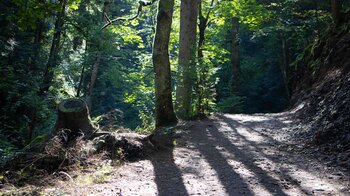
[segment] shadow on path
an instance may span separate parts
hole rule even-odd
[[[229,195],[236,195],[238,194],[235,190],[231,188],[233,181],[239,179],[238,174],[235,173],[227,162],[227,159],[219,155],[221,154],[216,150],[215,146],[224,147],[230,154],[234,155],[234,159],[240,162],[258,177],[259,184],[272,194],[277,195],[287,195],[278,184],[279,184],[277,180],[272,177],[265,171],[253,163],[255,158],[252,154],[246,153],[244,149],[243,150],[234,145],[225,135],[214,126],[210,126],[209,131],[210,137],[209,139],[208,134],[203,134],[203,130],[202,133],[201,142],[205,142],[207,146],[201,147],[199,145],[199,149],[206,157],[206,158],[213,168],[219,173],[224,173],[226,176],[231,174],[231,178],[220,178],[221,182],[229,192]],[[253,195],[252,191],[243,194],[245,195]],[[237,130],[231,127],[232,131],[237,135]],[[244,188],[245,182],[242,180],[240,180]]]
[[[265,134],[262,134],[258,131],[252,128],[250,122],[243,123],[237,122],[237,121],[222,115],[221,114],[220,119],[229,126],[236,138],[241,138],[239,139],[243,140],[246,145],[244,146],[249,146],[254,147],[252,148],[266,159],[268,159],[274,163],[277,170],[278,170],[278,174],[275,175],[277,175],[282,179],[290,179],[293,184],[297,186],[300,191],[306,194],[310,194],[308,191],[299,186],[299,184],[296,179],[295,179],[287,173],[288,169],[287,168],[276,166],[279,164],[283,161],[283,159],[282,161],[283,156],[272,156],[265,153],[264,153],[263,149],[265,146],[263,142],[262,141],[260,146],[257,143],[250,141],[244,136],[239,134],[236,128],[237,127],[243,127],[249,130],[249,132],[254,132],[254,133],[264,137],[267,141],[267,143],[272,144],[280,144],[282,143],[269,136]],[[252,157],[253,156],[252,151],[247,149],[245,151],[247,155]],[[266,122],[260,123],[262,124],[267,122],[271,124],[274,124],[276,120],[267,120]],[[275,127],[276,131],[281,128],[281,124],[276,123],[280,126]],[[252,122],[253,126],[255,127],[259,127],[256,122]],[[297,165],[294,163],[292,164],[298,166],[299,168],[303,166],[298,164]],[[293,163],[291,163],[287,164],[289,165]],[[294,161],[289,161],[292,162]]]
[[[268,119],[263,121],[255,122],[255,120],[242,122],[223,115],[220,115],[218,120],[204,120],[199,123],[195,123],[189,129],[188,135],[186,135],[181,139],[187,145],[193,146],[190,148],[182,146],[189,155],[184,156],[186,162],[191,163],[194,159],[198,158],[209,164],[208,172],[198,168],[193,164],[185,169],[175,164],[174,149],[159,152],[151,159],[154,169],[155,181],[159,195],[192,195],[192,186],[184,183],[186,179],[186,173],[199,172],[199,174],[194,174],[208,177],[208,173],[216,175],[213,182],[204,183],[210,187],[214,183],[222,185],[220,190],[228,195],[245,195],[249,196],[258,194],[287,195],[286,191],[292,186],[300,193],[308,195],[308,191],[303,189],[298,182],[289,173],[289,169],[283,165],[284,160],[283,156],[271,154],[275,151],[280,142],[274,139],[272,136],[261,131],[258,129],[265,129],[264,125],[272,126],[276,123],[276,127],[266,129],[277,130],[284,127],[283,122],[272,122],[276,119]],[[178,156],[178,152],[176,149],[176,161],[183,161]],[[206,193],[213,195],[209,188]],[[193,152],[200,153],[200,156],[192,154]],[[254,136],[259,139],[252,140]],[[204,181],[209,179],[203,178]],[[223,123],[228,126],[223,126]]]
[[[154,168],[154,172],[155,178],[154,180],[157,186],[159,196],[185,196],[189,195],[183,182],[182,175],[181,171],[179,169],[175,163],[173,155],[173,149],[169,149],[165,150],[159,151],[157,155],[150,160],[152,163]]]
[[[249,188],[248,184],[243,180],[239,174],[234,171],[231,165],[229,165],[228,161],[220,152],[215,146],[222,146],[222,143],[217,141],[217,139],[216,134],[211,131],[210,133],[213,134],[214,138],[210,138],[207,134],[205,134],[206,130],[190,130],[193,131],[197,131],[196,135],[192,141],[196,146],[199,151],[204,157],[209,164],[216,172],[221,183],[224,187],[229,195],[248,195],[246,196],[254,195],[252,191]]]

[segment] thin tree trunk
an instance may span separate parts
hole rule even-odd
[[[157,22],[155,35],[153,47],[152,57],[155,75],[155,114],[156,128],[160,127],[175,124],[177,121],[173,108],[172,99],[171,73],[170,68],[169,54],[168,51],[172,20],[174,3],[174,0],[159,0],[157,18]]]
[[[86,67],[86,63],[84,62],[83,61],[81,72],[77,89],[77,92],[76,97],[79,98],[83,89],[81,88],[83,87],[85,71]],[[82,0],[79,5],[78,12],[79,16],[83,17],[85,15],[86,11],[86,6],[87,2],[86,0]],[[79,36],[77,36],[73,38],[73,50],[75,50],[79,47],[78,46],[82,45],[83,41],[81,37]],[[85,57],[87,56],[88,48],[88,40],[87,42],[88,37],[86,35],[85,39],[86,41],[85,45],[85,49],[84,53]],[[78,26],[79,27],[75,27],[81,31],[82,29]],[[81,25],[83,25],[82,23]],[[86,90],[85,88],[84,90]]]
[[[317,29],[316,27],[316,35],[318,39],[320,36],[320,25],[321,27],[320,22],[319,7],[318,1],[316,1],[314,2],[315,6],[316,24]]]
[[[197,107],[198,115],[202,116],[207,108],[205,107],[206,103],[203,103],[204,99],[204,89],[207,71],[204,65],[203,64],[203,56],[204,58],[203,52],[203,48],[205,41],[205,31],[208,25],[209,16],[211,10],[209,10],[206,16],[203,15],[202,4],[202,0],[199,0],[198,7],[198,14],[199,22],[198,26],[199,30],[199,35],[197,53],[198,62],[199,70],[199,76],[196,87],[197,91],[198,100]],[[214,0],[212,0],[210,6],[212,7],[214,3]]]
[[[43,83],[40,89],[41,94],[42,93],[48,90],[51,85],[53,78],[54,74],[54,70],[57,66],[59,62],[59,52],[61,35],[64,23],[65,12],[67,1],[68,0],[60,0],[61,10],[57,13],[55,25],[55,30],[49,55],[49,58],[46,66],[46,70],[45,70]]]
[[[73,26],[81,32],[81,33],[73,38],[73,50],[75,50],[75,51],[80,47],[82,46],[83,40],[83,36],[82,38],[81,34],[85,35],[84,30],[80,27],[83,26],[84,26],[85,22],[82,22],[81,25],[79,21],[78,24]],[[79,7],[77,11],[79,16],[80,17],[84,18],[87,14],[86,5],[89,3],[88,0],[81,0],[79,4]],[[87,36],[87,34],[85,38],[86,40]]]
[[[281,40],[283,56],[283,62],[281,67],[281,71],[283,76],[284,82],[286,93],[289,99],[290,95],[288,85],[288,67],[290,62],[289,57],[289,51],[287,43],[287,41],[284,35],[281,35]]]
[[[196,62],[196,34],[198,11],[198,0],[182,0],[180,8],[180,26],[179,61],[179,72],[178,83],[176,91],[176,105],[178,112],[179,118],[186,119],[190,118],[192,98],[192,91],[195,74],[194,70]]]
[[[340,17],[341,1],[339,0],[331,0],[331,9],[333,20],[336,25],[338,25],[340,21]]]
[[[89,111],[91,111],[92,103],[92,99],[94,88],[95,83],[97,78],[99,66],[100,66],[101,57],[101,53],[99,51],[97,55],[96,53],[96,57],[95,62],[92,67],[92,71],[90,81],[88,90],[86,96],[86,102],[89,109]]]
[[[42,19],[38,19],[38,20],[36,23],[36,27],[34,39],[33,44],[33,49],[31,57],[31,62],[29,63],[33,72],[35,72],[38,70],[40,62],[40,60],[39,56],[42,45],[41,44],[44,34],[45,25],[43,20]]]
[[[80,75],[79,82],[78,84],[76,97],[79,98],[81,93],[83,80],[85,71],[85,66],[83,63],[81,73]]]
[[[204,114],[203,99],[204,98],[203,89],[205,77],[205,72],[203,62],[203,56],[204,58],[203,51],[203,47],[205,39],[205,30],[207,26],[207,23],[208,19],[203,16],[202,7],[202,0],[199,0],[199,7],[198,11],[199,15],[199,26],[198,24],[199,31],[199,35],[197,53],[198,64],[199,72],[199,76],[198,81],[196,85],[198,102],[197,103],[197,107],[198,115],[200,115],[200,116]]]
[[[82,67],[81,73],[78,86],[77,88],[77,92],[76,97],[79,98],[81,93],[84,80],[85,68],[86,65],[85,62],[83,62]],[[88,44],[86,40],[85,49],[85,55],[87,54],[88,48]]]
[[[86,102],[89,109],[89,111],[91,111],[92,105],[92,98],[95,84],[97,77],[100,64],[101,60],[102,53],[100,52],[99,51],[96,55],[96,59],[94,65],[93,63],[91,77],[88,91],[86,97]],[[110,9],[110,2],[107,0],[104,3],[104,5],[101,20],[103,22],[105,22],[105,18],[104,16]],[[103,38],[100,42],[104,42]],[[101,45],[103,45],[102,43]]]
[[[232,75],[231,82],[232,93],[237,93],[239,88],[240,76],[239,57],[239,36],[239,18],[237,17],[233,17],[231,21],[232,23],[232,42],[231,61]]]
[[[37,125],[37,109],[35,108],[31,108],[28,114],[28,116],[30,120],[28,123],[28,135],[27,142],[25,143],[29,144],[32,141],[34,133],[34,131]]]

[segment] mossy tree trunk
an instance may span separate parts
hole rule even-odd
[[[171,28],[173,12],[174,4],[174,0],[160,0],[158,5],[157,22],[155,35],[153,47],[152,57],[155,75],[155,115],[156,127],[160,127],[169,125],[177,123],[177,119],[174,112],[171,92],[172,94],[171,76],[169,56],[168,50]]]

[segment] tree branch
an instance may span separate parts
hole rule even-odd
[[[210,9],[208,11],[205,19],[207,20],[207,24],[205,25],[208,25],[208,21],[210,14],[214,7],[214,0],[212,0],[210,5]]]
[[[121,21],[130,21],[135,19],[139,16],[141,12],[143,7],[148,6],[153,4],[156,0],[152,0],[147,2],[142,0],[139,1],[139,5],[137,11],[137,12],[133,17],[127,18],[119,17],[111,20],[106,13],[104,15],[107,21],[107,23],[100,29],[102,30],[106,28],[116,22]]]
[[[70,20],[68,19],[67,18],[66,23],[72,26],[77,29],[80,33],[82,33],[85,38],[89,37],[88,36],[88,33],[81,27],[77,24],[76,24]]]

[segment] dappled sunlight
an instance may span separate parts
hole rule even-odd
[[[294,167],[294,172],[290,172],[289,175],[300,183],[301,188],[311,194],[319,194],[326,190],[329,190],[332,194],[339,195],[344,195],[338,191],[344,189],[345,187],[339,184],[335,184],[335,183],[328,179],[321,178],[319,174],[309,172],[303,169],[298,168],[296,165],[294,165],[290,167]],[[333,176],[332,178],[329,179],[333,179]]]
[[[260,184],[258,179],[257,175],[248,168],[241,162],[237,161],[234,159],[228,159],[228,163],[231,165],[233,170],[240,175],[243,180],[248,184],[250,190],[256,194],[258,193],[262,195],[269,195],[271,194],[265,187]]]
[[[157,186],[155,182],[154,175],[154,167],[151,161],[147,160],[143,160],[141,161],[132,163],[128,163],[117,170],[116,174],[116,178],[114,184],[112,181],[114,187],[119,187],[120,193],[124,195],[138,195],[141,191],[145,193],[144,195],[152,195],[156,194],[155,190],[157,190]],[[123,181],[117,179],[122,177]],[[138,178],[140,180],[134,180]]]
[[[220,128],[215,130],[226,134],[230,134],[242,139],[245,146],[241,149],[236,147],[236,143],[230,144],[233,146],[225,145],[226,149],[226,153],[221,153],[225,156],[232,158],[227,160],[230,164],[235,172],[240,175],[242,179],[246,182],[250,189],[255,193],[264,193],[265,195],[278,194],[285,195],[284,190],[278,187],[272,188],[270,184],[277,184],[278,180],[275,176],[264,168],[254,162],[265,158],[258,159],[259,155],[258,153],[257,147],[249,145],[249,141],[245,139],[245,136],[240,135],[237,130],[237,129],[229,131],[224,131],[223,132],[224,128]],[[226,135],[223,134],[220,138],[222,141]],[[271,169],[270,163],[265,164]],[[249,137],[249,135],[246,136]]]
[[[249,131],[251,129],[247,129],[249,128],[242,126],[240,126],[236,128],[238,134],[239,134],[245,137],[248,141],[257,142],[257,143],[265,141],[265,138],[256,133],[251,133],[253,132]]]
[[[248,127],[243,126],[232,119],[229,121],[220,122],[217,130],[223,134],[227,139],[234,138],[236,139],[234,141],[230,140],[235,147],[237,142],[245,144],[243,149],[237,148],[243,152],[237,152],[238,154],[242,153],[251,158],[251,162],[239,161],[243,158],[231,154],[229,148],[227,152],[222,152],[222,154],[228,158],[230,164],[236,173],[237,173],[247,182],[253,192],[261,194],[268,195],[268,190],[266,190],[266,182],[263,176],[267,175],[271,178],[269,184],[273,178],[272,184],[279,182],[283,191],[283,193],[301,195],[307,193],[315,193],[318,191],[323,191],[327,190],[328,192],[339,193],[334,190],[340,190],[342,187],[327,182],[327,180],[321,180],[321,178],[309,172],[299,169],[299,165],[292,165],[288,163],[283,155],[278,158],[275,154],[280,154],[280,152],[271,150],[265,146],[265,142],[273,143],[277,141],[264,135],[262,135],[257,131],[253,131]],[[291,176],[290,171],[296,171]],[[315,183],[319,184],[316,186],[312,185]],[[239,126],[232,126],[232,123]],[[300,187],[298,187],[300,182],[302,182]],[[262,127],[265,124],[261,123]]]
[[[335,182],[336,177],[325,178],[315,171],[305,168],[300,161],[278,149],[279,141],[275,140],[271,135],[263,133],[258,129],[254,129],[249,126],[250,120],[244,124],[225,115],[219,120],[213,121],[209,120],[195,122],[184,136],[179,139],[179,144],[172,148],[161,150],[147,160],[141,160],[137,162],[129,162],[113,171],[113,177],[100,184],[82,186],[77,188],[75,192],[89,192],[90,189],[101,191],[90,195],[113,195],[118,192],[124,195],[172,195],[261,195],[265,196],[274,195],[342,195],[344,186]],[[265,125],[262,120],[261,124],[254,124],[258,128],[264,128]]]
[[[226,114],[224,115],[230,118],[239,122],[246,122],[250,121],[259,122],[270,120],[270,118],[262,115],[254,115],[238,114],[233,114],[235,115],[230,114]]]
[[[182,179],[186,187],[188,194],[193,195],[205,195],[208,189],[209,190],[217,194],[224,194],[223,190],[226,190],[221,183],[219,177],[217,173],[214,169],[210,167],[210,165],[206,159],[204,159],[197,149],[189,151],[183,148],[177,148],[174,153],[178,158],[175,158],[175,163],[182,172]],[[188,159],[183,159],[185,155]]]
[[[17,195],[166,196],[208,195],[212,196],[327,195],[350,195],[350,35],[350,0],[313,1],[309,0],[142,0],[138,1],[86,0],[0,0],[0,135],[0,195]]]

